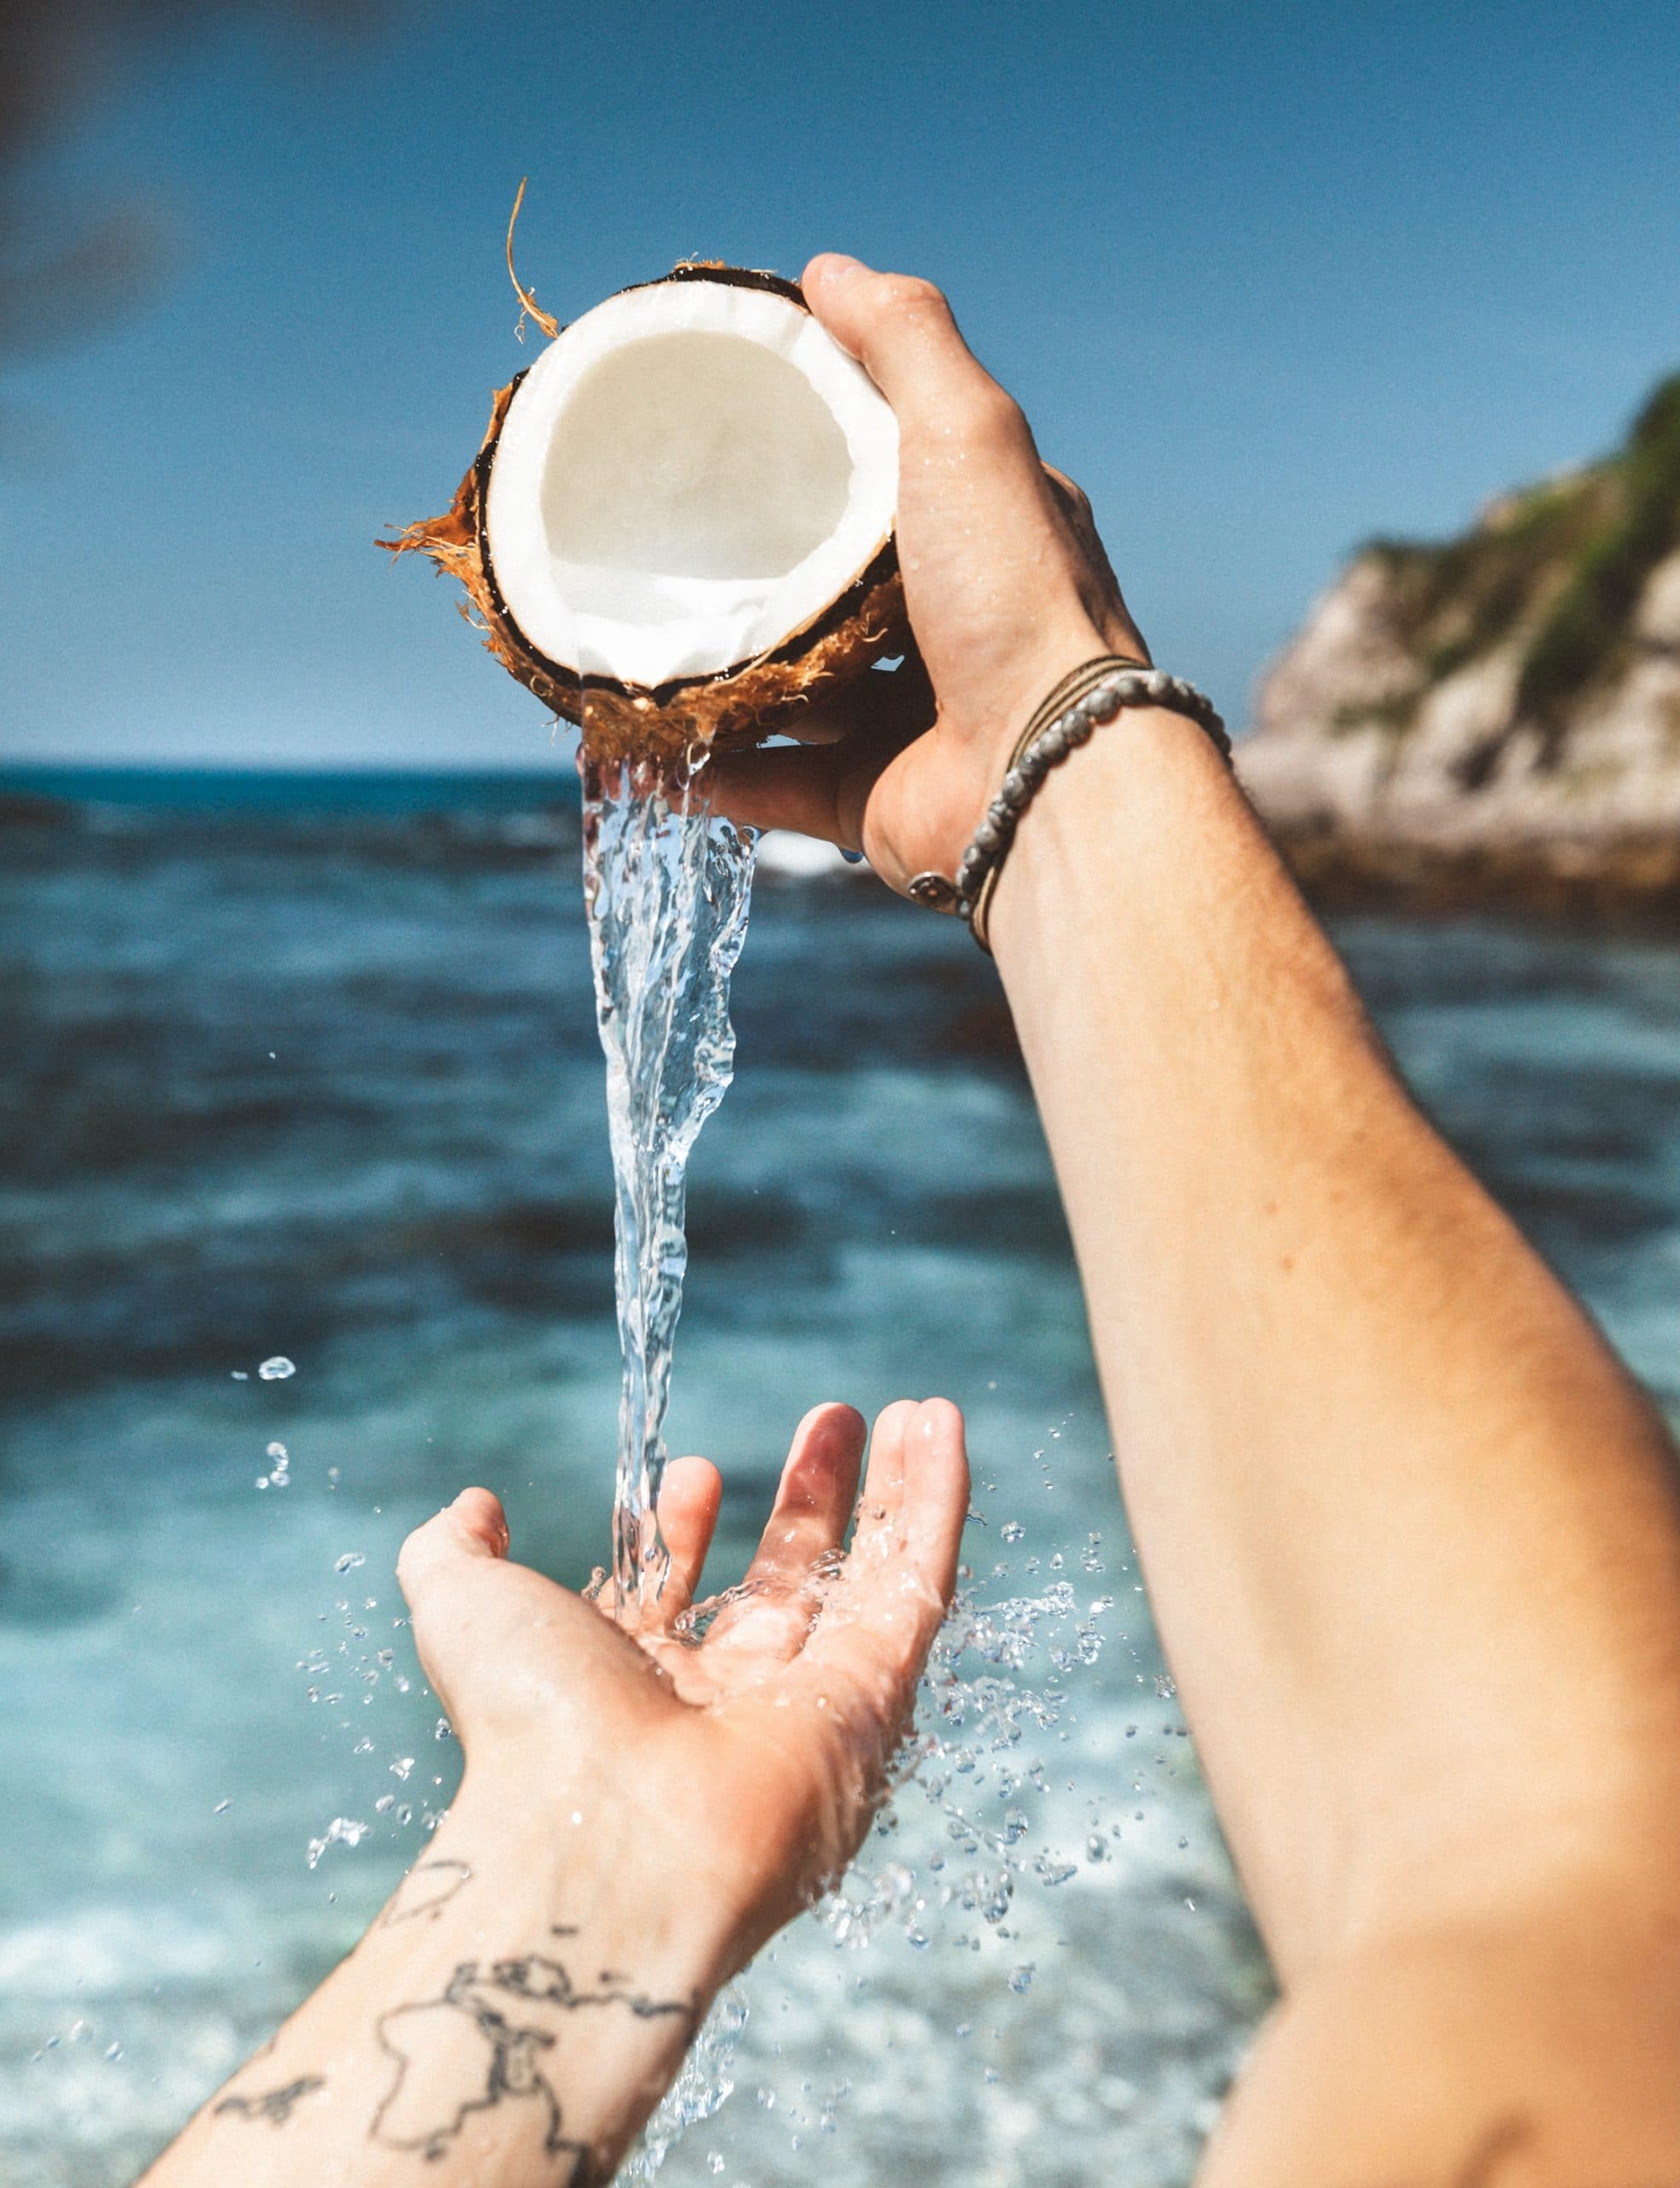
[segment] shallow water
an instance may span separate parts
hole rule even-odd
[[[578,820],[560,767],[537,801],[437,814],[145,812],[116,806],[6,824],[0,838],[0,1098],[10,1157],[0,1207],[0,1671],[9,1698],[9,1856],[0,1879],[0,2146],[18,2188],[113,2188],[326,1968],[386,1892],[453,1783],[458,1756],[406,1656],[391,1566],[403,1531],[469,1479],[506,1495],[519,1553],[579,1584],[605,1555],[618,1379],[610,1175],[578,874]],[[727,1483],[718,1580],[742,1569],[796,1415],[814,1399],[948,1392],[969,1411],[978,1488],[965,1552],[983,1601],[1075,1593],[1016,1676],[1057,1714],[937,1791],[912,1787],[853,1883],[867,1947],[808,1920],[751,1972],[728,2104],[670,2152],[661,2182],[827,2180],[1178,2184],[1267,1989],[1137,1589],[1050,1171],[985,963],[960,932],[833,868],[789,879],[772,838],[733,997],[741,1073],[692,1164],[689,1285],[670,1438],[719,1459]],[[1680,953],[1459,928],[1362,925],[1345,936],[1364,989],[1428,1103],[1673,1407],[1680,1401]],[[952,1833],[1023,1812],[1025,1868],[1001,1926],[961,1904],[964,1878],[999,1864]],[[1017,1752],[1043,1770],[1005,1799],[992,1773]],[[1106,1594],[1096,1662],[1079,1662],[1077,1627]]]

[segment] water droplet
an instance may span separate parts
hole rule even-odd
[[[1018,1965],[1011,1970],[1007,1979],[1009,1990],[1018,1995],[1024,1994],[1030,1989],[1036,1970],[1036,1963],[1028,1962]]]
[[[225,1798],[214,1805],[213,1815],[219,1815],[225,1814],[231,1809],[232,1803],[231,1798]]]
[[[1087,1841],[1086,1851],[1088,1861],[1095,1863],[1103,1862],[1107,1856],[1107,1844],[1100,1835],[1093,1834]]]
[[[266,1448],[266,1455],[270,1460],[279,1462],[284,1464],[289,1458],[288,1450],[285,1444],[277,1440],[269,1442]]]
[[[1001,1529],[1002,1537],[1004,1541],[1013,1544],[1020,1542],[1025,1535],[1025,1528],[1020,1522],[1012,1520],[1003,1524]]]
[[[122,2048],[120,2043],[113,2042],[106,2050],[103,2056],[108,2062],[114,2062],[122,2057]]]
[[[363,1566],[367,1561],[364,1554],[354,1552],[345,1552],[335,1561],[334,1571],[340,1574]]]
[[[370,1826],[359,1820],[341,1816],[333,1819],[322,1836],[309,1841],[308,1850],[308,1865],[313,1871],[331,1845],[340,1843],[354,1849],[367,1833]]]
[[[287,1379],[296,1373],[295,1364],[285,1356],[273,1356],[260,1363],[257,1373],[260,1379],[267,1381]]]
[[[401,1779],[406,1780],[411,1773],[415,1760],[412,1756],[396,1759],[389,1766],[391,1774],[396,1775]]]

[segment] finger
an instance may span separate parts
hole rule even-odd
[[[937,711],[931,685],[920,658],[908,656],[895,673],[865,672],[813,707],[795,729],[800,744],[720,756],[711,766],[709,794],[714,809],[746,826],[790,828],[855,850],[861,848],[864,810],[878,774],[899,750],[932,726]]]
[[[878,1416],[871,1438],[868,1465],[859,1508],[855,1548],[868,1545],[879,1556],[891,1544],[903,1491],[906,1433],[918,1410],[915,1402],[902,1399],[889,1405]]]
[[[704,1457],[689,1456],[673,1461],[667,1467],[657,1504],[658,1524],[671,1559],[670,1570],[655,1610],[658,1620],[667,1624],[690,1605],[714,1532],[722,1497],[722,1479],[717,1467]]]
[[[937,710],[931,679],[913,641],[908,641],[896,668],[872,666],[826,686],[819,684],[801,697],[800,703],[776,716],[775,732],[804,744],[829,744],[858,734],[894,733],[907,740],[931,726]]]
[[[845,1677],[888,1715],[917,1679],[955,1590],[962,1528],[968,1508],[970,1484],[961,1415],[946,1400],[891,1409],[889,1437],[876,1436],[886,1471],[878,1508],[874,1498],[875,1451],[864,1494],[859,1538],[846,1567],[844,1585],[830,1598],[806,1648],[805,1662],[813,1677]]]
[[[716,758],[708,769],[710,809],[742,826],[762,829],[785,829],[855,850],[840,818],[840,783],[847,762],[844,753],[832,745],[776,747]]]
[[[946,1399],[925,1400],[905,1430],[898,1533],[901,1551],[908,1566],[937,1599],[942,1611],[949,1606],[955,1587],[962,1529],[969,1509],[971,1489],[964,1420],[960,1409]]]
[[[397,1578],[412,1610],[420,1609],[420,1597],[430,1591],[438,1576],[469,1560],[496,1562],[508,1556],[510,1537],[502,1506],[491,1491],[476,1487],[463,1491],[455,1500],[408,1536],[398,1555]]]
[[[831,333],[863,364],[908,431],[959,431],[983,413],[1002,416],[1013,404],[968,350],[943,295],[932,283],[917,277],[878,272],[844,255],[821,254],[807,266],[801,284],[812,310]]]
[[[1082,486],[1055,466],[1045,461],[1043,467],[1072,521],[1094,526],[1094,512],[1089,497]]]
[[[878,774],[902,747],[902,738],[867,730],[840,744],[777,747],[721,757],[713,763],[709,797],[712,809],[745,826],[791,829],[851,850],[861,850],[864,811]]]
[[[850,1405],[827,1403],[809,1411],[796,1430],[780,1480],[775,1503],[745,1579],[745,1586],[755,1596],[799,1589],[818,1559],[839,1549],[853,1513],[866,1432],[862,1416]]]
[[[1108,554],[1097,530],[1090,501],[1082,488],[1064,473],[1047,463],[1043,468],[1050,481],[1062,515],[1089,568],[1090,581],[1081,585],[1081,593],[1089,615],[1115,651],[1148,663],[1152,656],[1125,604]]]
[[[715,1616],[705,1644],[715,1658],[742,1655],[784,1662],[796,1654],[808,1636],[819,1599],[812,1580],[824,1554],[838,1554],[852,1513],[866,1434],[863,1418],[850,1406],[829,1404],[813,1409],[796,1431],[769,1520],[740,1589]]]

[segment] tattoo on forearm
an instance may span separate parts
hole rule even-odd
[[[263,2120],[278,2128],[286,2125],[300,2099],[325,2086],[325,2077],[305,2075],[275,2089],[247,2096],[234,2094],[218,2101],[212,2109],[214,2114],[232,2114],[251,2120]]]
[[[436,1920],[445,1907],[471,1879],[472,1871],[465,1862],[449,1859],[438,1859],[420,1863],[404,1878],[382,1919],[382,1926],[389,1926],[422,1916]]]
[[[563,1963],[543,1953],[490,1963],[459,1962],[440,1996],[399,2006],[380,2016],[374,2026],[378,2042],[396,2066],[392,2079],[371,2126],[369,2139],[435,2161],[444,2157],[472,2115],[508,2103],[526,2103],[541,2121],[543,2153],[571,2157],[571,2188],[584,2188],[593,2177],[590,2144],[565,2134],[561,2102],[551,2079],[560,2055],[559,2032],[519,2007],[557,2008],[565,2012],[620,2007],[639,2019],[682,2019],[691,2032],[698,2016],[698,1999],[656,2000],[628,1987],[623,1978],[602,1969],[599,1990],[578,1989]],[[463,2044],[463,2022],[479,2041]]]

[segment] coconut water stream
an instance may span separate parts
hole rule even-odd
[[[606,1060],[608,1109],[615,1191],[615,1280],[622,1371],[613,1533],[614,1581],[622,1603],[661,1585],[667,1560],[654,1515],[667,1457],[663,1435],[674,1341],[686,1271],[685,1195],[687,1162],[701,1127],[721,1099],[733,1075],[734,1036],[729,1014],[729,985],[746,929],[755,838],[710,812],[703,771],[627,762],[582,763],[584,875],[598,1025]]]

